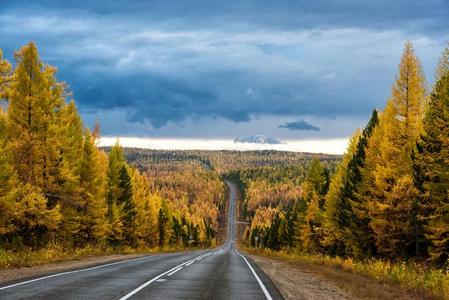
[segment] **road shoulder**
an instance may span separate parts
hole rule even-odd
[[[304,261],[270,257],[259,255],[244,253],[248,256],[270,277],[285,299],[427,299],[420,295],[404,290],[397,286],[376,281],[359,275],[346,272],[331,267],[312,264]]]

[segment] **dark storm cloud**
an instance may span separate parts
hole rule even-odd
[[[404,42],[407,38],[413,41],[431,79],[431,69],[448,36],[449,20],[449,2],[444,0],[436,1],[364,1],[352,0],[330,1],[273,1],[269,2],[251,1],[173,1],[68,1],[0,1],[0,38],[5,55],[11,60],[13,51],[30,40],[36,41],[43,59],[59,69],[58,78],[67,81],[82,112],[121,110],[127,111],[127,122],[149,124],[158,129],[171,122],[178,123],[189,119],[222,118],[236,122],[250,122],[254,116],[268,114],[277,116],[310,115],[327,118],[338,116],[365,116],[375,107],[382,107],[387,96]],[[294,122],[282,125],[289,129],[306,125]]]
[[[317,0],[313,1],[305,0],[259,1],[255,0],[235,1],[229,1],[191,0],[187,1],[167,0],[163,1],[158,0],[132,1],[124,0],[106,1],[91,1],[87,3],[73,0],[15,1],[2,1],[2,6],[7,10],[55,12],[59,13],[70,12],[103,16],[115,16],[132,20],[140,20],[146,22],[159,22],[187,27],[202,27],[213,24],[228,25],[233,24],[222,24],[225,20],[234,23],[256,24],[260,26],[287,29],[326,27],[365,27],[383,29],[391,29],[397,27],[404,30],[404,26],[421,27],[421,30],[446,29],[448,24],[447,17],[449,10],[448,0],[413,1],[405,0],[390,1],[386,0],[371,1],[349,0]]]
[[[318,131],[321,129],[320,128],[314,125],[310,124],[305,121],[300,119],[301,120],[299,120],[292,122],[287,122],[279,126],[278,128],[282,128],[290,130],[299,130],[314,131]]]
[[[190,86],[184,81],[170,79],[151,74],[146,74],[122,76],[114,76],[102,74],[101,78],[94,80],[87,86],[83,80],[79,81],[74,78],[75,85],[71,88],[81,91],[77,94],[78,102],[80,107],[88,110],[97,109],[101,110],[116,109],[124,109],[129,111],[128,120],[132,122],[148,122],[156,128],[162,127],[169,121],[181,121],[185,120],[186,116],[201,116],[217,114],[215,110],[217,100],[217,96],[214,91],[204,89],[194,86]]]

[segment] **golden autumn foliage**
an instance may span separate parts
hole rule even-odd
[[[223,213],[224,185],[217,175],[201,166],[185,166],[181,169],[154,177],[141,172],[135,167],[129,165],[118,142],[108,154],[97,147],[99,127],[97,122],[93,133],[84,126],[67,86],[56,79],[56,68],[43,63],[34,43],[30,43],[15,53],[15,64],[14,68],[0,55],[0,98],[6,102],[6,112],[1,105],[0,115],[0,248],[16,250],[27,246],[35,250],[50,244],[61,244],[68,248],[93,246],[144,248],[160,246],[208,246],[215,243],[219,216]]]
[[[449,72],[449,43],[448,41],[447,46],[444,50],[438,62],[435,74],[436,80],[438,82],[444,76]]]
[[[402,255],[408,255],[415,250],[419,233],[415,231],[416,223],[413,219],[416,214],[418,192],[413,189],[413,154],[416,150],[416,144],[422,133],[422,126],[423,112],[427,102],[427,95],[425,89],[425,81],[421,65],[413,50],[411,43],[407,41],[399,68],[399,73],[392,88],[392,94],[380,119],[379,126],[374,130],[373,135],[368,144],[365,175],[365,180],[362,186],[365,199],[371,219],[370,226],[374,233],[375,244],[379,253],[388,257],[394,257],[398,251],[403,251]]]
[[[383,111],[375,110],[365,129],[352,137],[347,150],[335,169],[328,165],[320,166],[320,161],[311,161],[301,175],[285,177],[279,181],[270,181],[271,175],[253,171],[244,169],[237,175],[243,186],[244,201],[242,211],[251,224],[245,231],[245,237],[250,245],[278,250],[284,248],[302,252],[363,259],[374,257],[392,260],[430,260],[443,268],[448,266],[449,252],[449,101],[449,48],[445,48],[437,67],[435,85],[429,99],[421,64],[411,43],[406,42],[397,75],[391,89],[391,94]],[[262,237],[263,243],[255,243],[255,237]],[[327,173],[332,173],[329,184]],[[294,242],[289,241],[293,235]]]

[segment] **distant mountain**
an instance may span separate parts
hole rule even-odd
[[[258,135],[255,135],[251,136],[241,137],[237,137],[234,139],[234,143],[245,143],[264,144],[281,144],[282,142],[276,139],[271,136]]]

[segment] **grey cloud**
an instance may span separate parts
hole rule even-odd
[[[67,1],[48,0],[44,1],[2,1],[0,15],[0,37],[5,55],[11,60],[14,51],[30,40],[36,41],[44,61],[59,68],[58,78],[67,81],[82,112],[126,110],[127,122],[161,128],[169,124],[204,118],[222,118],[237,123],[248,122],[260,115],[273,115],[279,117],[298,115],[313,115],[323,118],[346,116],[363,117],[375,107],[382,107],[389,92],[404,41],[409,38],[414,41],[431,78],[431,68],[446,40],[449,25],[447,1],[378,1],[371,3],[356,0],[332,1],[278,1],[261,5],[259,1],[217,1],[212,4],[205,0],[181,1],[91,1],[87,4],[71,0]]]
[[[299,119],[299,120],[292,122],[286,122],[278,127],[278,128],[282,128],[290,130],[299,130],[316,131],[320,131],[320,128],[311,124],[310,124],[303,120]]]

